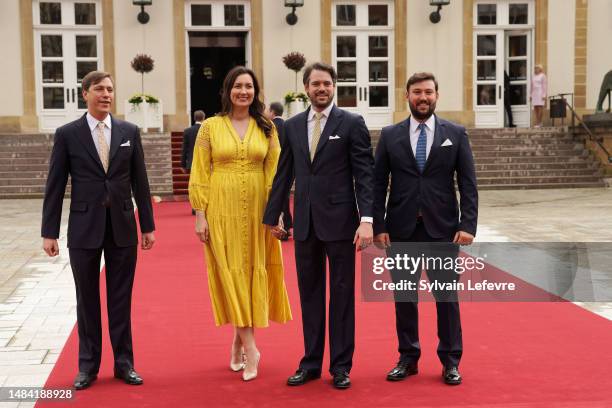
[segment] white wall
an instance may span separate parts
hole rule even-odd
[[[19,4],[19,0],[2,0],[0,7],[0,37],[2,44],[0,48],[2,53],[2,63],[0,63],[0,78],[2,78],[2,92],[0,92],[0,116],[19,116],[23,114],[23,90],[21,42]],[[33,52],[33,50],[28,50],[28,52]]]
[[[263,61],[265,104],[276,101],[284,102],[284,94],[295,89],[295,73],[284,66],[282,56],[295,51],[305,54],[306,65],[321,60],[321,10],[319,1],[306,0],[303,7],[296,9],[298,20],[296,25],[290,26],[285,22],[285,17],[291,10],[283,6],[283,1],[263,0]],[[302,84],[302,71],[298,75],[298,92],[303,92],[304,88]]]
[[[588,7],[587,49],[587,82],[586,105],[587,109],[595,109],[603,76],[612,69],[612,1],[608,0],[589,0]],[[603,106],[605,110],[607,107],[607,99]]]
[[[575,0],[555,0],[553,4],[549,3],[548,14],[548,63],[545,67],[545,71],[547,75],[549,88],[548,92],[550,96],[562,93],[574,93],[574,76],[575,72],[574,65],[575,23]],[[534,63],[542,63],[539,60]]]
[[[438,24],[432,24],[429,20],[429,14],[435,9],[430,6],[428,1],[420,0],[407,0],[407,49],[408,57],[407,78],[416,72],[427,71],[434,73],[438,81],[440,97],[437,106],[438,111],[463,111],[463,0],[453,0],[449,6],[444,6],[441,12],[442,19]]]
[[[155,66],[153,71],[145,75],[144,91],[161,99],[163,103],[164,114],[174,114],[176,110],[174,36],[173,13],[172,1],[168,0],[156,1],[145,9],[150,16],[150,21],[144,25],[137,22],[137,15],[140,9],[132,5],[132,1],[120,0],[114,0],[115,57],[116,69],[116,105],[118,113],[123,113],[123,104],[132,94],[141,92],[141,75],[131,68],[130,63],[136,54],[144,53],[150,55],[155,60]]]

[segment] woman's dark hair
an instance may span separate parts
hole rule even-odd
[[[224,80],[221,93],[222,107],[220,114],[222,116],[226,116],[231,112],[233,105],[231,101],[231,91],[237,78],[241,75],[245,74],[249,74],[252,79],[255,93],[253,101],[249,107],[249,115],[254,118],[259,128],[265,133],[266,137],[270,137],[272,133],[273,125],[271,121],[265,117],[265,106],[259,98],[260,92],[259,84],[254,72],[250,69],[243,66],[236,66],[228,72]]]

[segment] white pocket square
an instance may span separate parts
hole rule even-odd
[[[441,147],[451,146],[453,145],[451,141],[449,140],[451,139],[446,139],[441,145]]]
[[[119,146],[121,147],[128,147],[130,146],[130,142],[129,140],[124,143]]]
[[[329,140],[336,140],[341,138],[340,136],[336,135],[332,136],[329,136]]]

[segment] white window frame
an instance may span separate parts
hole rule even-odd
[[[240,0],[217,1],[213,0],[191,0],[185,2],[185,27],[190,31],[250,31],[251,27],[251,10],[250,1]],[[240,26],[229,26],[225,25],[224,12],[224,5],[240,5],[244,6],[245,24]],[[192,22],[191,6],[193,5],[211,5],[211,25],[193,25]]]

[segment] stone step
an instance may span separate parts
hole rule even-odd
[[[514,184],[518,185],[533,184],[573,183],[593,182],[597,182],[601,181],[601,177],[592,175],[572,176],[566,176],[568,177],[552,175],[551,176],[529,177],[481,177],[477,178],[478,186],[491,184],[495,185]]]
[[[594,171],[599,167],[595,163],[586,161],[580,161],[582,162],[570,163],[565,162],[555,163],[534,163],[530,162],[524,163],[506,163],[476,164],[475,167],[477,171],[490,170],[546,170],[555,172],[556,171],[568,169],[590,169]]]
[[[584,155],[567,157],[551,155],[552,156],[487,156],[475,156],[475,164],[488,164],[531,163],[535,164],[550,163],[579,163],[590,162],[586,159],[589,157],[586,153]]]
[[[583,144],[573,143],[567,143],[548,146],[519,143],[521,144],[499,145],[472,145],[472,151],[476,153],[491,152],[503,152],[526,151],[549,151],[553,152],[562,151],[580,151],[584,149]]]
[[[562,177],[585,176],[590,176],[599,177],[599,173],[593,169],[588,168],[584,169],[567,169],[550,171],[552,170],[513,170],[477,170],[477,179],[486,178],[503,178],[526,177]]]
[[[473,151],[475,159],[494,157],[494,158],[507,157],[545,157],[550,156],[570,158],[573,157],[584,157],[588,155],[587,151],[583,149],[561,149],[557,150],[532,150],[496,151],[492,150],[482,151]]]
[[[561,183],[555,183],[511,184],[490,184],[480,185],[479,183],[478,189],[482,191],[487,190],[511,190],[534,189],[556,189],[579,188],[597,188],[606,187],[606,184],[602,180],[594,182],[589,182],[569,183],[565,182]]]
[[[479,146],[509,146],[516,145],[539,146],[554,147],[559,145],[580,143],[580,142],[571,138],[563,137],[565,138],[547,138],[535,139],[531,138],[527,139],[510,138],[498,139],[476,139],[470,138],[471,145],[472,147]]]

